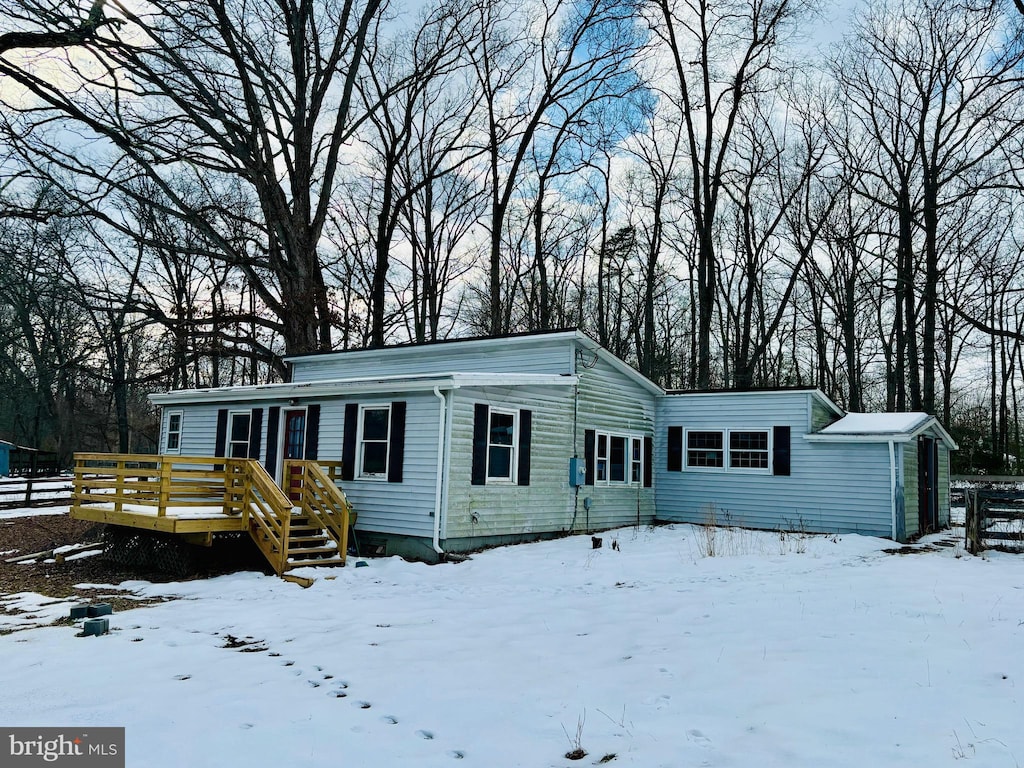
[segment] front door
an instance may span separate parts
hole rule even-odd
[[[921,534],[932,532],[938,529],[938,444],[935,438],[922,436],[918,438],[919,504],[919,529]]]
[[[284,433],[283,460],[303,460],[305,455],[306,409],[286,410],[283,415],[284,419]],[[294,470],[287,475],[281,473],[286,485],[285,489],[293,501],[299,498],[298,494],[301,487],[301,473],[292,479]]]

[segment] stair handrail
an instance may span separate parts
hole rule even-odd
[[[335,483],[325,469],[315,460],[302,461],[303,469],[303,477],[301,499],[301,509],[303,514],[328,533],[338,545],[340,561],[344,564],[347,553],[351,506],[344,493]]]
[[[242,475],[244,494],[240,505],[242,517],[254,540],[279,576],[287,569],[288,545],[291,518],[292,502],[258,461],[250,459],[227,459],[228,471],[233,470]]]

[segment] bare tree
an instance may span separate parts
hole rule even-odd
[[[83,53],[65,57],[61,78],[27,70],[0,57],[0,73],[20,84],[30,96],[8,107],[10,134],[23,148],[100,187],[113,187],[131,197],[134,178],[145,175],[160,192],[162,209],[198,229],[217,248],[221,259],[243,271],[272,316],[271,325],[282,334],[289,354],[331,347],[331,309],[318,250],[343,147],[365,116],[354,107],[353,90],[383,0],[300,0],[287,4],[258,0],[256,4],[231,0],[156,0],[139,10],[115,0],[108,5],[121,24],[99,26]],[[223,235],[224,191],[235,183],[254,202],[262,238],[239,245]],[[70,130],[102,140],[103,152],[67,142]],[[180,178],[188,178],[192,197],[182,196]],[[207,214],[217,209],[216,221]],[[78,87],[62,87],[69,80]]]
[[[606,0],[585,0],[579,4],[560,0],[544,0],[536,5],[540,18],[530,18],[531,7],[514,8],[502,0],[479,0],[481,40],[471,50],[471,58],[484,99],[490,201],[487,222],[489,233],[486,303],[487,328],[493,335],[511,329],[511,301],[504,301],[503,279],[503,254],[505,231],[513,200],[521,185],[530,152],[541,133],[564,131],[581,118],[587,104],[615,97],[621,90],[614,77],[623,74],[639,43],[635,34],[633,9],[627,4]],[[561,144],[554,136],[546,145],[557,151]],[[521,269],[511,270],[514,284],[522,279]]]
[[[691,178],[691,224],[696,237],[697,359],[696,386],[703,388],[710,386],[712,353],[711,336],[717,292],[718,257],[716,245],[716,227],[726,171],[741,109],[754,93],[775,87],[780,45],[807,5],[803,0],[729,0],[720,3],[707,0],[657,0],[657,17],[652,28],[671,56],[675,74],[678,102],[686,130],[686,152]]]

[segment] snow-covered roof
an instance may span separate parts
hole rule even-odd
[[[386,393],[420,391],[429,391],[436,387],[443,389],[478,386],[570,386],[578,383],[578,376],[553,374],[467,373],[458,372],[414,375],[395,375],[378,377],[316,380],[304,382],[178,390],[150,395],[150,400],[156,405],[173,405],[189,403],[224,402],[242,402],[346,395],[356,393],[375,392]]]
[[[958,447],[952,438],[933,416],[923,412],[883,412],[881,413],[849,413],[816,433],[807,436],[807,440],[826,442],[839,442],[843,441],[858,442],[908,442],[926,431],[930,431],[945,442],[948,448],[952,450]]]
[[[921,412],[906,412],[902,413],[850,413],[820,431],[825,434],[886,434],[910,432],[930,418],[928,414]]]

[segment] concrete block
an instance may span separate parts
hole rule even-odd
[[[107,603],[102,603],[89,606],[88,609],[88,617],[96,617],[110,615],[113,613],[112,605]]]
[[[83,604],[71,607],[70,610],[70,619],[75,620],[86,618],[88,615],[89,606]]]
[[[98,636],[103,635],[109,632],[109,620],[106,618],[94,618],[85,620],[83,627],[83,636]]]

